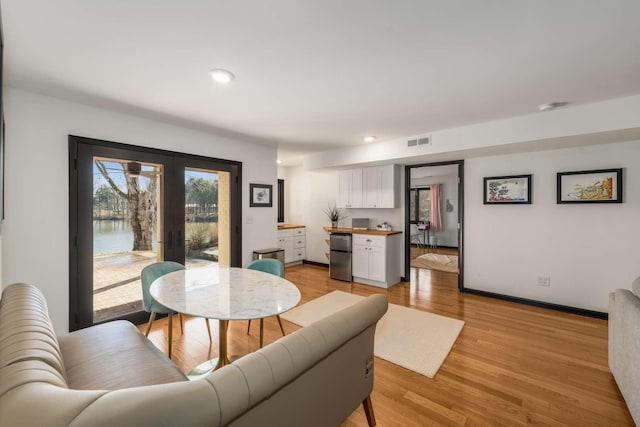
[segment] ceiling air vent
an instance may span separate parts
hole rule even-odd
[[[407,140],[407,146],[410,147],[414,147],[418,145],[418,141],[417,139]]]
[[[418,139],[418,145],[429,145],[430,143],[431,142],[429,137],[426,137]]]

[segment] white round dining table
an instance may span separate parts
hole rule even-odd
[[[215,264],[210,266],[176,271],[162,276],[154,281],[150,288],[151,295],[160,303],[177,312],[219,321],[219,347],[218,358],[208,361],[197,367],[187,376],[191,379],[198,378],[231,362],[227,352],[227,330],[229,320],[241,320],[260,319],[281,314],[293,308],[299,303],[301,296],[296,286],[287,280],[278,276],[255,270],[232,267],[222,267]]]

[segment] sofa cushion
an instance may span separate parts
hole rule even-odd
[[[87,390],[116,390],[132,387],[183,381],[187,379],[185,375],[131,323],[126,321],[113,321],[73,332],[58,338],[66,370],[67,381],[69,388]]]

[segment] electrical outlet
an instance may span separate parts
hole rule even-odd
[[[550,285],[550,276],[538,276],[537,279],[537,286],[549,287]]]

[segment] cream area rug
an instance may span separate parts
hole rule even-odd
[[[427,253],[411,260],[411,266],[416,267],[447,272],[458,273],[458,255],[448,255],[433,253]]]
[[[378,357],[426,376],[432,379],[450,351],[464,325],[462,321],[389,303],[389,309],[377,324],[375,337],[374,354]],[[340,291],[333,291],[279,316],[299,326],[306,326],[322,318],[360,301],[364,297]]]

